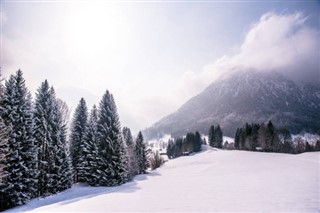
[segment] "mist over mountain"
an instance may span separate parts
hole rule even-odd
[[[152,126],[144,131],[147,138],[153,138],[162,133],[171,134],[174,136],[182,135],[189,131],[194,131],[198,130],[202,133],[207,134],[210,125],[220,124],[225,135],[233,137],[237,128],[247,123],[261,123],[270,120],[278,127],[286,127],[293,133],[298,133],[302,131],[313,132],[320,130],[320,86],[316,84],[295,82],[276,72],[241,71],[228,74],[210,84],[204,91],[190,99],[175,112],[161,119]]]

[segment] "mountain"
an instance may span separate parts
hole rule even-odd
[[[178,136],[182,135],[189,131],[194,131],[198,130],[202,133],[207,134],[210,125],[220,124],[225,135],[233,137],[237,128],[243,126],[246,122],[251,123],[261,123],[270,120],[278,127],[286,127],[293,133],[298,133],[302,131],[314,132],[320,130],[320,86],[306,83],[297,83],[275,72],[240,71],[232,73],[217,80],[211,84],[202,92],[189,100],[184,104],[174,113],[165,117],[143,132],[147,138],[152,138],[163,133]]]

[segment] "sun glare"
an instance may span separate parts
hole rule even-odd
[[[86,58],[87,59],[97,59],[97,57],[109,58],[116,61],[121,60],[128,44],[129,34],[125,14],[119,7],[109,4],[86,3],[73,5],[66,11],[66,29],[68,42],[72,49],[73,53]]]

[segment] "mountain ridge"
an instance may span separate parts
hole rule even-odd
[[[291,132],[296,133],[303,131],[314,132],[320,129],[320,86],[307,83],[295,82],[276,72],[240,71],[226,75],[212,83],[197,95],[191,98],[186,102],[175,112],[163,118],[144,131],[147,138],[151,138],[163,133],[178,136],[182,135],[189,131],[194,131],[198,130],[202,133],[206,134],[210,125],[220,124],[225,135],[233,137],[236,129],[246,123],[263,123],[269,120],[273,121],[276,126],[288,128]]]

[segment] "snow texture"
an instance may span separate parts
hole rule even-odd
[[[148,174],[137,176],[133,181],[117,187],[92,187],[77,185],[70,189],[53,196],[42,199],[35,199],[26,205],[6,212],[13,212],[29,211],[36,212],[120,212],[204,212],[208,211],[277,212],[283,211],[296,212],[316,212],[320,210],[319,184],[320,152],[305,153],[297,155],[240,151],[227,151],[214,149],[207,146],[203,146],[204,151],[187,157],[181,157],[167,162],[163,167]]]

